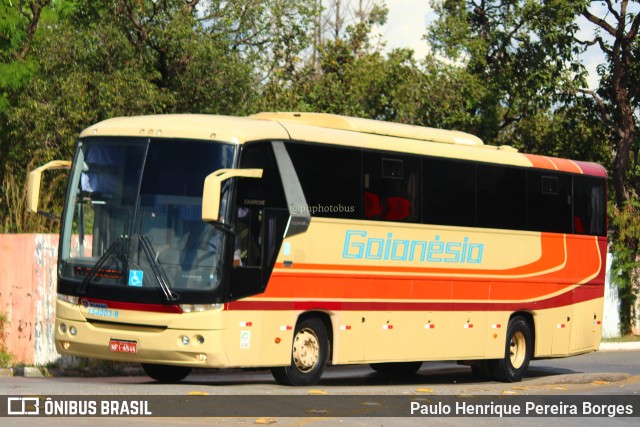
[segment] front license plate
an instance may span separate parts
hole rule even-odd
[[[109,341],[109,350],[113,352],[130,353],[137,353],[137,343],[138,342],[134,341],[113,340],[113,339]]]

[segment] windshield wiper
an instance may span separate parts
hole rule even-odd
[[[180,299],[180,295],[171,290],[166,277],[156,259],[156,253],[151,243],[147,237],[141,234],[140,233],[139,240],[140,244],[149,262],[156,279],[162,290],[167,301],[170,302],[175,302]]]
[[[78,289],[78,294],[85,295],[87,287],[90,282],[104,266],[113,253],[120,247],[125,238],[124,236],[120,236],[111,244],[85,277],[82,282]]]

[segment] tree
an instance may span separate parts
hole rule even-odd
[[[597,46],[604,55],[607,62],[599,67],[600,85],[597,92],[578,87],[577,91],[593,98],[600,121],[608,131],[608,139],[614,158],[611,171],[615,202],[610,208],[613,242],[615,252],[614,271],[620,271],[615,280],[620,290],[621,333],[631,333],[631,325],[637,318],[635,307],[638,294],[638,282],[640,278],[640,202],[638,196],[640,192],[640,140],[637,126],[640,89],[640,69],[638,65],[640,46],[638,35],[640,24],[640,12],[637,1],[615,1],[607,0],[603,2],[587,2],[580,14],[597,27],[591,40],[576,40],[584,46]],[[605,8],[597,8],[602,3]]]
[[[463,63],[470,74],[481,81],[487,89],[476,103],[477,114],[483,117],[482,122],[476,132],[484,140],[492,142],[518,124],[522,119],[550,109],[556,101],[559,88],[573,87],[574,82],[584,85],[584,70],[575,59],[578,50],[572,41],[579,28],[574,21],[577,8],[571,0],[551,0],[543,2],[527,0],[445,0],[432,3],[438,17],[428,31],[427,37],[436,51],[449,58]]]
[[[8,107],[8,91],[19,89],[27,82],[33,71],[33,63],[27,57],[43,13],[50,4],[52,0],[20,0],[16,1],[0,0],[0,113]]]
[[[631,155],[634,142],[637,138],[636,129],[636,117],[634,113],[637,107],[640,84],[637,65],[634,60],[638,60],[638,32],[640,25],[640,14],[629,12],[629,0],[614,2],[606,0],[606,8],[600,17],[590,11],[594,4],[602,2],[588,2],[581,15],[598,27],[591,41],[578,41],[585,45],[597,45],[605,56],[607,63],[599,69],[601,84],[597,92],[578,87],[578,91],[592,96],[597,105],[601,120],[611,131],[610,138],[615,155],[612,180],[615,189],[616,205],[620,208],[630,201],[633,196],[640,193],[640,181],[637,176],[629,176],[632,160]]]
[[[123,0],[105,3],[80,0],[63,10],[52,8],[49,25],[41,26],[32,37],[24,60],[33,65],[28,81],[10,92],[2,119],[2,164],[0,176],[3,187],[3,200],[10,200],[7,185],[23,188],[26,176],[25,165],[42,163],[53,158],[70,158],[79,131],[91,124],[110,117],[126,115],[180,112],[205,112],[230,114],[246,112],[256,97],[255,76],[252,65],[245,62],[239,52],[231,52],[224,44],[210,36],[198,22],[193,7],[197,2],[172,1],[144,2]],[[27,222],[13,220],[14,224],[5,225],[7,231],[34,231],[22,228]],[[9,210],[18,209],[3,202],[0,206],[3,217],[9,217]],[[11,212],[11,219],[27,214]]]

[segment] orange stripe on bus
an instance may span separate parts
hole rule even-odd
[[[581,168],[577,164],[570,160],[558,158],[551,158],[550,160],[554,163],[559,171],[582,174],[583,172]]]
[[[499,270],[495,269],[474,269],[419,267],[407,267],[371,265],[294,263],[293,268],[285,268],[284,263],[275,264],[283,274],[293,273],[298,269],[311,270],[327,270],[340,272],[347,271],[352,273],[357,272],[415,273],[421,274],[463,276],[504,276],[508,278],[512,276],[527,276],[559,268],[566,262],[565,243],[566,238],[562,235],[547,233],[541,233],[541,252],[544,256],[529,264],[508,269]]]
[[[274,277],[270,280],[266,292],[256,298],[294,298],[300,300],[310,299],[361,300],[404,300],[475,301],[523,301],[540,299],[568,289],[575,285],[554,283],[474,281],[395,279],[372,276],[355,278],[351,277],[331,278],[318,274],[307,274],[299,276]]]
[[[313,298],[308,299],[290,298],[278,300],[269,300],[253,298],[227,303],[226,309],[231,310],[294,310],[301,311],[312,310],[337,311],[442,311],[503,311],[526,310],[537,310],[561,307],[604,297],[604,286],[582,285],[572,290],[534,301],[498,301],[494,300],[470,301],[423,301],[363,300],[343,299],[338,301]]]
[[[557,168],[550,158],[544,156],[529,154],[522,154],[532,163],[532,167],[544,169],[557,170]]]
[[[437,269],[409,269],[413,274],[402,276],[387,274],[367,274],[366,270],[393,273],[398,272],[399,268],[383,267],[373,268],[358,266],[313,265],[313,272],[306,264],[304,270],[291,269],[274,272],[265,292],[257,298],[337,299],[403,300],[484,301],[532,301],[562,292],[581,283],[603,284],[603,254],[602,247],[606,248],[606,239],[587,236],[567,238],[567,258],[563,257],[563,267],[553,272],[545,268],[537,271],[541,274],[526,279],[493,277],[489,278],[430,276],[424,272],[432,272]],[[549,267],[544,263],[537,263],[538,266]],[[590,244],[584,240],[590,240],[594,244]]]

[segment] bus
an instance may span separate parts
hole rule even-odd
[[[522,380],[531,360],[569,356],[597,350],[601,339],[606,249],[606,170],[598,164],[521,153],[508,146],[488,146],[472,134],[321,113],[266,112],[244,117],[184,114],[112,118],[89,127],[80,134],[72,161],[53,161],[29,173],[28,209],[37,213],[42,174],[49,169],[69,168],[68,188],[61,218],[57,286],[55,341],[60,354],[143,364],[144,372],[159,382],[180,382],[195,368],[270,368],[277,383],[298,386],[317,384],[326,365],[368,364],[376,371],[391,375],[414,374],[424,361],[453,361],[468,366],[480,378],[511,382]]]

